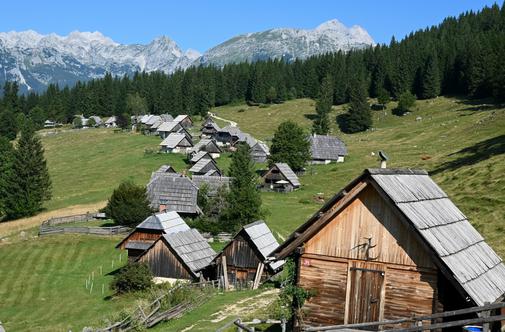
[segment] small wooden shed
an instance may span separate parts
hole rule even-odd
[[[277,258],[293,257],[297,267],[297,284],[305,289],[314,291],[313,296],[305,302],[303,323],[313,326],[357,323],[408,318],[413,315],[424,316],[439,312],[502,301],[505,293],[505,267],[501,260],[439,186],[423,170],[399,169],[368,169],[329,201],[311,218],[294,232],[274,253]]]
[[[222,265],[226,265],[226,269],[227,279],[230,284],[246,284],[249,282],[253,282],[257,279],[260,282],[279,272],[284,264],[282,260],[271,262],[267,260],[271,252],[278,247],[278,243],[269,228],[264,221],[259,220],[243,227],[217,256],[213,261],[217,278],[223,278],[225,271]],[[227,264],[222,264],[224,260]]]
[[[192,141],[188,137],[188,136],[183,133],[171,133],[159,144],[162,152],[171,153],[186,153],[193,145]]]
[[[183,219],[176,212],[170,211],[171,212],[166,212],[154,214],[148,217],[141,223],[115,247],[128,250],[128,256],[129,260],[134,260],[138,257],[157,240],[164,234],[169,234],[174,232],[178,232],[190,229]]]
[[[180,124],[174,121],[170,121],[168,122],[163,122],[156,128],[157,132],[161,139],[165,139],[171,133],[177,133],[182,127]]]
[[[175,117],[173,121],[180,124],[181,126],[185,128],[189,128],[193,126],[193,122],[190,116],[188,115],[178,115]]]
[[[169,278],[174,279],[185,279],[194,280],[205,279],[205,274],[200,272],[206,268],[215,256],[215,252],[209,245],[205,238],[195,229],[190,229],[182,231],[162,235],[157,241],[153,243],[138,257],[137,261],[147,263],[155,277]]]
[[[201,132],[201,136],[204,137],[210,138],[214,137],[221,128],[211,119],[213,118],[207,118],[203,124],[202,125]]]
[[[176,173],[164,172],[153,172],[150,180],[146,187],[147,195],[151,208],[155,210],[164,211],[175,211],[181,215],[186,216],[194,216],[201,213],[201,209],[197,206],[197,199],[198,189],[191,179],[185,176]]]
[[[336,136],[324,135],[320,135],[314,134],[309,137],[311,156],[312,157],[311,164],[328,164],[332,162],[344,162],[344,157],[348,154],[346,144]]]
[[[265,174],[263,177],[263,188],[270,190],[284,192],[290,192],[299,188],[301,185],[297,176],[291,168],[285,163],[275,163]]]
[[[250,152],[252,160],[258,163],[265,163],[270,155],[270,151],[268,147],[265,143],[258,141],[251,148],[251,152]]]
[[[208,152],[214,159],[219,158],[220,154],[222,153],[222,149],[218,146],[216,141],[214,139],[206,138],[202,138],[199,142],[195,144],[193,148],[191,149],[190,153],[196,153],[202,151]]]
[[[221,176],[222,174],[221,170],[218,167],[215,161],[211,158],[210,159],[206,158],[200,158],[188,171],[194,175],[200,175],[211,174],[215,176]]]

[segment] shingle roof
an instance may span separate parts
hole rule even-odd
[[[198,152],[194,154],[192,158],[190,160],[191,163],[195,163],[199,161],[199,160],[203,158],[212,159],[211,155],[208,152],[204,151],[198,151]]]
[[[185,137],[186,139],[186,135],[182,133],[171,133],[158,145],[163,146],[165,146],[172,149],[178,146]]]
[[[284,176],[288,182],[289,181],[293,186],[297,187],[301,186],[301,185],[297,176],[289,166],[288,164],[284,163],[276,163],[274,164]]]
[[[157,121],[161,121],[161,117],[156,115],[151,115],[153,116],[150,116],[148,120],[147,120],[145,124],[149,126],[151,126],[157,122]]]
[[[89,119],[93,119],[94,120],[96,125],[98,125],[102,124],[102,120],[99,116],[95,116],[93,115],[89,117]]]
[[[182,232],[167,234],[163,236],[164,239],[180,258],[187,267],[197,276],[199,271],[209,265],[209,264],[216,255],[215,251],[210,247],[208,243],[196,229],[191,229]]]
[[[232,179],[231,177],[217,176],[194,175],[193,174],[192,180],[199,189],[200,189],[202,185],[206,184],[208,187],[208,196],[215,196],[219,188],[224,187],[228,189]]]
[[[190,229],[183,219],[181,218],[177,212],[173,211],[166,212],[154,214],[146,218],[143,222],[136,226],[137,229],[146,229],[163,231],[166,234],[188,230]]]
[[[163,121],[160,117],[160,119],[156,121],[151,125],[150,129],[152,130],[156,129],[156,131],[163,122]]]
[[[145,124],[153,115],[147,114],[142,116],[141,115],[140,122]]]
[[[251,154],[256,155],[260,155],[258,154],[265,155],[270,155],[270,151],[268,146],[264,143],[260,141],[257,141],[255,145],[253,147],[252,145]]]
[[[218,132],[223,132],[228,133],[232,136],[236,136],[236,137],[240,138],[243,134],[239,127],[233,126],[227,126],[223,128]]]
[[[174,118],[169,114],[161,114],[160,117],[161,118],[163,122],[169,122],[173,121]]]
[[[311,149],[312,159],[317,160],[337,160],[339,156],[344,156],[348,154],[347,149],[345,145],[338,137],[326,135],[313,135],[309,138]]]
[[[202,158],[196,162],[189,170],[189,172],[194,173],[200,173],[204,171],[206,172],[211,169],[215,169],[218,170],[218,168],[213,159],[203,158]],[[208,169],[206,171],[206,168],[210,168]],[[209,165],[209,164],[213,164],[214,165]]]
[[[172,121],[179,123],[188,117],[190,116],[187,115],[177,115],[177,117]]]
[[[202,150],[211,152],[212,153],[221,153],[222,151],[221,149],[213,139],[203,138],[193,146],[192,150],[193,152],[197,152]]]
[[[264,221],[260,220],[253,223],[244,226],[243,229],[247,234],[253,243],[261,254],[262,261],[265,261],[268,256],[279,246],[279,244]],[[273,270],[277,270],[279,268],[284,264],[284,260],[280,260],[269,263],[269,265]]]
[[[155,172],[162,173],[172,173],[172,174],[176,173],[175,169],[170,165],[163,165]]]
[[[440,187],[423,171],[406,170],[402,173],[391,172],[386,169],[369,169],[371,176],[410,221],[449,269],[457,280],[476,304],[483,305],[487,302],[493,302],[505,293],[505,266],[499,257],[469,222],[466,217],[454,204]]]
[[[201,213],[200,209],[197,205],[197,192],[198,190],[195,184],[187,177],[171,173],[158,173],[153,173],[150,181],[147,186],[147,195],[153,209],[157,209],[160,204],[166,204],[167,208],[167,211],[175,211],[179,213]]]
[[[157,131],[160,132],[172,132],[179,124],[178,122],[172,121],[170,122],[164,122],[158,127]]]
[[[153,241],[137,241],[131,240],[127,242],[124,248],[128,250],[132,249],[135,250],[141,250],[143,251],[149,248],[155,242]]]
[[[257,140],[251,135],[247,133],[243,133],[243,131],[239,136],[238,142],[243,142],[247,144],[251,147],[253,147],[257,142]]]

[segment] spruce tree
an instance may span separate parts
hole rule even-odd
[[[0,136],[0,221],[5,214],[5,200],[9,192],[9,188],[7,184],[8,179],[10,175],[12,164],[13,154],[14,150],[12,145],[7,138]]]
[[[261,206],[261,197],[257,187],[257,175],[255,171],[254,163],[250,155],[250,147],[246,144],[241,143],[238,147],[237,151],[233,154],[229,172],[229,176],[233,178],[228,196],[228,207],[223,213],[222,218],[223,226],[223,230],[228,231],[236,231],[242,226],[257,220],[262,217]]]
[[[0,110],[0,135],[10,140],[14,140],[16,138],[18,130],[18,124],[15,113],[13,112],[11,108],[6,108],[8,109]]]
[[[421,86],[421,97],[424,99],[434,98],[440,94],[440,76],[439,72],[437,56],[435,55],[430,55],[427,60],[422,77]]]
[[[34,132],[32,123],[29,123],[22,129],[20,138],[13,153],[12,166],[11,170],[7,179],[7,186],[9,190],[5,200],[5,211],[8,219],[14,219],[33,215],[42,209],[43,203],[51,198],[51,182],[44,154],[44,150],[41,142]]]
[[[339,125],[342,131],[348,133],[354,133],[364,131],[371,127],[372,123],[372,119],[369,105],[367,100],[367,96],[365,86],[361,80],[357,80],[352,83],[350,94],[350,103],[348,112],[339,118]]]
[[[313,126],[313,132],[317,134],[324,135],[329,132],[329,115],[333,102],[333,96],[332,77],[328,74],[323,80],[320,90],[318,99],[316,103],[316,112],[317,114]]]
[[[306,163],[310,158],[310,144],[304,131],[299,125],[291,121],[287,121],[280,124],[276,131],[272,140],[272,145],[270,150],[271,154],[269,158],[269,163],[271,164],[279,162],[287,163],[294,171],[299,171],[303,169]]]

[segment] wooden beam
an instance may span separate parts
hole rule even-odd
[[[221,258],[222,267],[223,275],[224,289],[225,291],[229,289],[228,276],[227,271],[227,267],[226,256],[223,255]]]
[[[264,266],[265,265],[261,262],[259,262],[257,268],[255,278],[252,287],[253,290],[258,288],[260,283],[263,272]]]
[[[338,201],[335,205],[322,215],[322,217],[313,222],[304,232],[297,237],[289,244],[279,252],[276,256],[281,259],[282,259],[290,255],[296,248],[300,246],[309,239],[321,228],[335,216],[339,212],[344,208],[367,186],[367,182],[360,182],[354,187],[350,190],[348,194]]]

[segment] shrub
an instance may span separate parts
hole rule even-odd
[[[116,188],[108,201],[107,205],[103,210],[107,216],[114,220],[117,224],[128,226],[134,226],[141,222],[152,213],[146,195],[146,191],[144,187],[136,185],[130,182],[123,182]]]
[[[143,263],[130,263],[122,268],[119,273],[115,275],[114,279],[111,284],[111,288],[118,293],[124,293],[148,289],[152,286],[152,274],[147,264]]]

